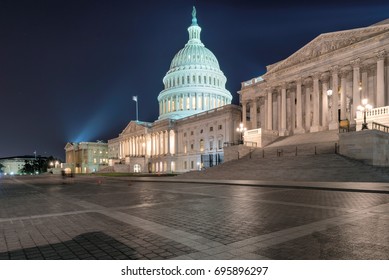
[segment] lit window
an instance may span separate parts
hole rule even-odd
[[[204,141],[202,138],[200,141],[200,151],[204,151]]]

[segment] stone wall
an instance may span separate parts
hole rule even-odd
[[[389,134],[380,131],[374,130],[365,130],[361,131],[346,133],[339,133],[339,153],[345,156],[356,159],[361,160],[368,164],[378,166],[389,166]]]
[[[248,155],[253,148],[243,145],[236,145],[232,146],[224,147],[224,162],[227,162],[232,160],[236,160],[245,156]]]

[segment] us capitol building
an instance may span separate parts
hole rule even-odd
[[[153,122],[131,121],[118,137],[108,141],[108,153],[109,163],[117,172],[182,172],[209,167],[223,162],[223,147],[225,143],[238,141],[239,135],[236,130],[241,120],[241,107],[231,104],[232,96],[225,86],[227,80],[220,68],[218,61],[214,54],[204,46],[200,38],[201,28],[197,22],[196,11],[193,7],[191,26],[188,27],[189,39],[185,46],[174,57],[171,63],[170,68],[163,79],[164,88],[158,96],[159,108],[159,119]]]

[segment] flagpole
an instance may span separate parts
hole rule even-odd
[[[138,118],[138,96],[134,96],[133,95],[132,100],[136,102],[136,121],[137,123],[139,119]]]

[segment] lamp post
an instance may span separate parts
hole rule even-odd
[[[240,133],[240,137],[239,144],[243,144],[243,134],[247,129],[248,128],[244,127],[243,123],[240,123],[238,128],[235,130]]]
[[[367,111],[372,109],[373,108],[372,105],[368,104],[368,99],[366,98],[364,99],[362,99],[362,105],[359,105],[357,108],[358,111],[363,112],[364,121],[363,119],[363,121],[361,130],[363,130],[368,129],[368,125],[366,121],[366,113]]]

